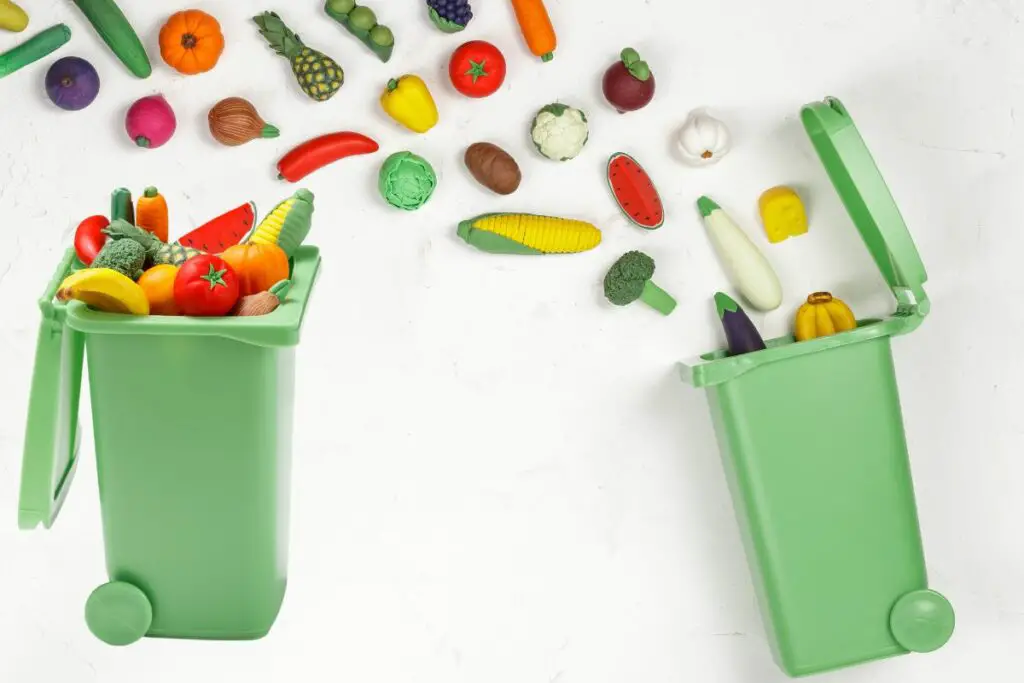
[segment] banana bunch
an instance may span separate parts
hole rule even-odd
[[[144,289],[130,278],[115,270],[107,268],[86,268],[73,273],[62,282],[55,296],[60,301],[78,300],[97,310],[105,312],[134,315],[149,315],[149,303]]]
[[[795,321],[795,337],[797,341],[804,341],[855,329],[857,324],[854,314],[847,304],[827,292],[817,292],[808,296],[806,303],[799,308]]]

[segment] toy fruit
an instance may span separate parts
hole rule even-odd
[[[178,239],[177,243],[184,247],[209,253],[218,253],[233,245],[240,243],[251,231],[256,220],[256,207],[252,202],[248,202],[209,221]]]
[[[21,32],[28,26],[29,18],[25,11],[11,0],[0,0],[0,28],[14,32]]]
[[[294,74],[299,85],[306,94],[315,101],[327,101],[340,89],[344,82],[344,73],[340,65],[322,53],[306,46],[299,37],[288,28],[276,13],[267,11],[253,18],[260,32],[277,54],[289,60]]]
[[[275,244],[251,242],[232,246],[222,252],[219,256],[232,267],[238,279],[240,295],[245,296],[265,291],[279,281],[289,278],[289,259],[282,249]]]
[[[792,236],[808,233],[808,221],[806,211],[800,198],[795,191],[788,187],[780,186],[769,189],[762,194],[759,201],[759,209],[763,224],[768,240],[772,243],[778,243]]]
[[[142,42],[114,0],[73,0],[109,48],[134,75],[140,78],[147,78],[152,72],[151,64]]]
[[[543,0],[512,0],[512,6],[523,36],[530,51],[545,62],[552,61],[557,44],[557,38]]]
[[[456,233],[467,243],[483,251],[492,253],[530,255],[570,253],[579,253],[595,248],[601,241],[601,231],[591,224],[582,221],[520,213],[497,213],[481,215],[460,223]]]
[[[51,101],[61,109],[72,111],[84,109],[94,101],[100,91],[100,80],[95,68],[87,61],[78,57],[67,57],[56,60],[48,70],[45,79],[46,92]]]
[[[533,124],[530,128],[530,136],[537,151],[553,161],[568,161],[580,153],[590,137],[590,129],[587,123],[587,116],[581,110],[561,104],[549,104],[541,109],[533,119]]]
[[[615,153],[609,160],[607,168],[607,179],[614,198],[620,209],[632,223],[642,228],[652,230],[661,227],[664,222],[664,211],[661,199],[649,176],[639,164],[629,155],[622,153]]]
[[[768,261],[739,226],[713,201],[707,197],[701,197],[697,203],[707,229],[707,234],[718,257],[730,279],[744,297],[756,308],[762,311],[770,311],[780,307],[782,300],[782,289],[778,277]]]
[[[135,241],[144,248],[147,265],[169,264],[180,265],[190,258],[205,253],[192,248],[185,247],[178,243],[165,243],[156,238],[153,234],[122,219],[115,219],[103,230],[112,240],[121,241]]]
[[[211,134],[218,142],[227,146],[237,146],[259,138],[277,138],[280,133],[278,128],[265,122],[251,103],[241,97],[229,97],[220,101],[212,107],[208,113],[208,123]]]
[[[85,268],[77,271],[68,276],[61,284],[55,294],[58,301],[78,300],[92,308],[104,312],[134,315],[149,315],[149,305],[145,292],[136,282],[118,271],[106,268]]]
[[[172,316],[181,314],[174,299],[174,284],[179,267],[169,264],[160,264],[152,267],[145,271],[139,279],[138,284],[143,290],[148,301],[151,315],[157,315]]]
[[[719,291],[714,297],[717,313],[726,335],[728,355],[733,356],[765,349],[765,342],[750,319],[740,305],[727,295]]]
[[[370,138],[359,133],[345,131],[323,135],[305,142],[288,152],[277,164],[278,178],[292,182],[296,182],[310,173],[345,157],[373,153],[379,149],[378,143]]]
[[[499,49],[487,41],[475,40],[463,44],[454,51],[449,63],[449,74],[452,84],[458,92],[469,97],[478,98],[489,96],[498,90],[504,81],[506,74],[506,61]]]
[[[50,54],[69,41],[71,34],[70,28],[64,24],[57,24],[37,34],[6,52],[0,55],[0,78],[7,76],[32,63]]]
[[[280,202],[263,220],[246,241],[252,243],[262,243],[278,245],[290,259],[298,247],[306,238],[311,228],[312,215],[314,210],[314,194],[308,190],[304,188],[298,190],[289,198]]]
[[[74,246],[78,259],[86,266],[90,265],[103,247],[109,237],[102,231],[109,225],[109,220],[103,215],[94,215],[83,220],[78,226],[75,233]]]
[[[716,163],[729,152],[731,145],[731,135],[724,123],[701,110],[691,112],[683,125],[678,138],[678,146],[685,162],[695,166],[704,166]]]
[[[388,62],[392,55],[394,47],[394,35],[388,27],[377,23],[376,16],[369,8],[357,5],[356,0],[327,0],[324,10],[326,14],[339,23],[371,50],[384,62]]]
[[[429,16],[434,25],[445,33],[453,33],[463,30],[473,17],[472,9],[468,0],[427,0]]]
[[[233,309],[239,298],[239,285],[236,275],[230,265],[217,256],[206,254],[188,259],[180,268],[174,280],[174,300],[181,313],[188,316],[225,316]]]
[[[165,144],[173,135],[176,129],[176,118],[174,112],[162,95],[154,95],[139,99],[130,107],[126,115],[125,122],[126,131],[137,146],[148,149],[155,149]]]
[[[636,50],[628,47],[621,51],[620,60],[608,68],[604,74],[602,87],[605,98],[620,114],[644,108],[654,97],[656,85],[654,76],[646,62],[641,60]]]
[[[383,198],[394,207],[410,211],[418,209],[428,201],[437,185],[437,177],[431,165],[425,159],[408,151],[403,151],[391,155],[384,161],[379,172],[378,187]]]
[[[846,303],[827,292],[817,292],[808,296],[807,301],[798,310],[795,320],[795,337],[797,341],[805,341],[855,329],[857,325],[856,319],[852,311]]]
[[[424,133],[432,128],[439,120],[438,110],[431,94],[425,83],[420,77],[413,75],[404,75],[397,79],[390,79],[380,99],[381,106],[390,117],[410,130],[419,133]]]
[[[136,215],[137,226],[154,234],[160,241],[167,242],[168,238],[169,223],[168,208],[166,200],[158,191],[156,187],[151,186],[146,188],[143,195],[138,199]]]
[[[219,22],[211,15],[196,9],[188,9],[171,15],[161,29],[159,35],[159,45],[162,58],[170,66],[183,74],[192,75],[209,71],[216,65],[224,49],[225,42]]]
[[[282,280],[265,291],[250,295],[241,297],[232,314],[241,317],[267,315],[279,307],[291,286],[290,280]]]
[[[604,292],[607,299],[616,306],[625,306],[639,299],[664,315],[669,315],[675,308],[677,304],[674,298],[655,284],[651,279],[655,271],[655,262],[651,257],[641,251],[629,251],[619,258],[608,271],[604,279]]]
[[[467,148],[464,158],[464,162],[472,175],[480,184],[498,194],[507,195],[514,192],[518,189],[522,177],[520,169],[514,158],[501,148],[496,145],[485,142],[479,142],[471,145]]]

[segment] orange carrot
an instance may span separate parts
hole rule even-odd
[[[557,39],[543,0],[512,0],[512,6],[524,37],[531,52],[546,62],[553,60],[553,53],[557,45]]]
[[[152,233],[163,242],[168,242],[168,207],[165,199],[155,187],[147,187],[143,195],[137,201],[136,220],[137,226]]]

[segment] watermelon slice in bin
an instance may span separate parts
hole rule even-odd
[[[185,235],[178,240],[178,244],[213,254],[219,254],[229,247],[241,243],[252,229],[256,221],[256,208],[254,202],[248,202],[215,218]]]

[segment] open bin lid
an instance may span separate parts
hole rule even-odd
[[[928,280],[926,270],[901,214],[885,182],[852,119],[840,100],[827,96],[824,101],[808,104],[801,111],[802,122],[835,188],[883,276],[895,295],[900,313],[923,316],[928,313],[929,304],[922,285]]]

